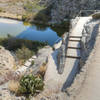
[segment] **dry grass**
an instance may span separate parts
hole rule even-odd
[[[47,66],[46,68],[46,63],[42,63],[44,64],[40,67],[40,72],[46,72]]]
[[[38,73],[43,77],[44,77],[47,67],[45,62],[44,64],[43,62],[42,67],[41,65]]]
[[[11,80],[10,79],[8,86],[9,90],[12,92],[16,93],[17,95],[18,92],[18,88],[19,90],[20,85],[19,81]]]

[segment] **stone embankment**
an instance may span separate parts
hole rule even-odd
[[[74,17],[77,16],[82,8],[83,11],[84,10],[100,10],[100,1],[98,0],[71,0],[73,1],[69,0],[64,0],[58,1],[60,0],[54,0],[53,4],[52,4],[53,6],[51,10],[51,12],[52,22],[57,23],[58,22],[62,22],[60,21],[65,20],[63,19],[68,17],[68,16],[76,18]],[[90,11],[84,11],[82,12],[84,16],[84,14],[85,14],[89,15],[94,12]],[[51,1],[52,2],[52,0],[47,0],[50,2]]]
[[[12,19],[18,20],[22,20],[22,16],[20,15],[15,14],[7,13],[0,12],[0,17]]]

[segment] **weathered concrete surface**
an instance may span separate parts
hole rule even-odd
[[[93,18],[91,17],[80,17],[80,18],[77,24],[72,31],[73,32],[69,35],[72,36],[82,36],[82,32],[84,27],[84,24],[87,24],[85,23]]]
[[[61,85],[64,84],[64,83],[71,73],[71,72],[74,68],[75,67],[77,66],[78,67],[79,60],[78,59],[74,59],[68,58],[67,57],[66,62],[63,74],[61,75],[58,74],[57,70],[56,61],[55,60],[57,59],[53,58],[55,57],[57,55],[53,55],[48,59],[51,60],[47,63],[49,63],[48,66],[45,79],[46,82],[47,80],[46,84],[48,84],[48,87],[52,86],[53,85],[53,87],[55,83],[55,87],[58,85],[56,84],[61,84],[59,86],[63,86]],[[82,19],[81,17],[78,23],[74,29],[73,30],[71,34],[69,35],[73,36],[71,35],[78,36],[82,36],[82,31],[84,27],[84,24],[90,19],[92,18],[90,17],[83,17]],[[81,53],[79,52],[81,51],[74,51],[76,52],[72,51],[67,51],[71,54],[75,54],[76,56]],[[52,80],[51,82],[54,83],[52,85],[50,84],[52,83],[48,82],[49,81]],[[66,84],[68,84],[72,83],[70,82],[68,83]],[[76,72],[76,71],[74,70],[75,71],[74,76]],[[70,77],[70,79],[74,79],[72,78]],[[58,88],[61,89],[61,88],[62,87]],[[80,30],[79,28],[80,25]],[[73,74],[72,75],[74,78]],[[56,54],[55,52],[54,54]],[[51,74],[52,72],[52,76]],[[61,79],[61,83],[60,82]],[[53,57],[52,56],[53,56],[55,56]]]
[[[70,57],[75,57],[78,58],[76,57],[81,57],[81,54],[80,49],[76,49],[68,48],[67,53],[67,55],[66,53],[67,57],[72,56]]]
[[[9,14],[9,13],[12,14],[23,15],[25,12],[23,5],[25,0],[0,0],[0,6],[1,12],[5,12]],[[1,14],[0,13],[0,15],[1,15]],[[8,16],[9,16],[9,15],[8,14]]]
[[[100,26],[99,28],[99,34],[98,34],[94,50],[93,55],[91,58],[87,63],[88,67],[87,76],[86,74],[86,79],[80,91],[80,94],[77,95],[75,100],[100,100],[100,82],[99,77],[100,79],[100,44],[99,46],[100,42],[100,35],[99,37],[100,33]]]
[[[98,35],[96,34],[100,33],[99,31],[98,33],[98,29],[100,24],[100,20],[96,20],[92,19],[90,21],[85,24],[84,29],[82,33],[83,35],[82,34],[81,47],[81,53],[82,55],[80,61],[80,71],[76,76],[74,80],[72,85],[68,88],[67,87],[66,92],[69,96],[68,95],[68,100],[74,100],[76,95],[77,96],[78,96],[80,92],[81,88],[83,88],[83,85],[85,81],[87,73],[88,73],[87,70],[92,61],[91,60],[93,59],[95,50],[95,46],[94,46],[96,39],[95,41],[96,35],[98,39]],[[89,100],[91,100],[90,98]]]

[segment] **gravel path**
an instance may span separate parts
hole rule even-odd
[[[75,100],[100,100],[100,27],[99,30],[99,34],[98,34],[95,46],[94,51],[93,57],[90,62],[89,67],[87,74],[87,76],[84,84],[81,90],[79,95],[77,96]]]

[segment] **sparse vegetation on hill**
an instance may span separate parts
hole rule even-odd
[[[11,51],[14,51],[19,61],[21,61],[23,65],[23,61],[24,62],[34,55],[35,54],[37,53],[40,48],[42,48],[48,44],[46,43],[44,43],[36,41],[26,40],[22,39],[18,39],[10,37],[8,38],[1,38],[0,41],[0,45],[1,45],[7,49]]]
[[[5,1],[0,0],[0,4],[1,2],[0,7],[0,12],[6,12],[4,13],[14,14],[22,16],[22,20],[27,21],[34,22],[34,20],[40,22],[38,21],[48,22],[50,19],[50,6],[49,8],[45,8],[47,7],[43,4],[40,4],[40,0],[3,0]]]
[[[43,89],[44,88],[44,84],[42,78],[40,77],[35,76],[31,75],[26,75],[28,76],[23,76],[20,81],[19,93],[29,95],[35,95],[36,93],[40,93]]]

